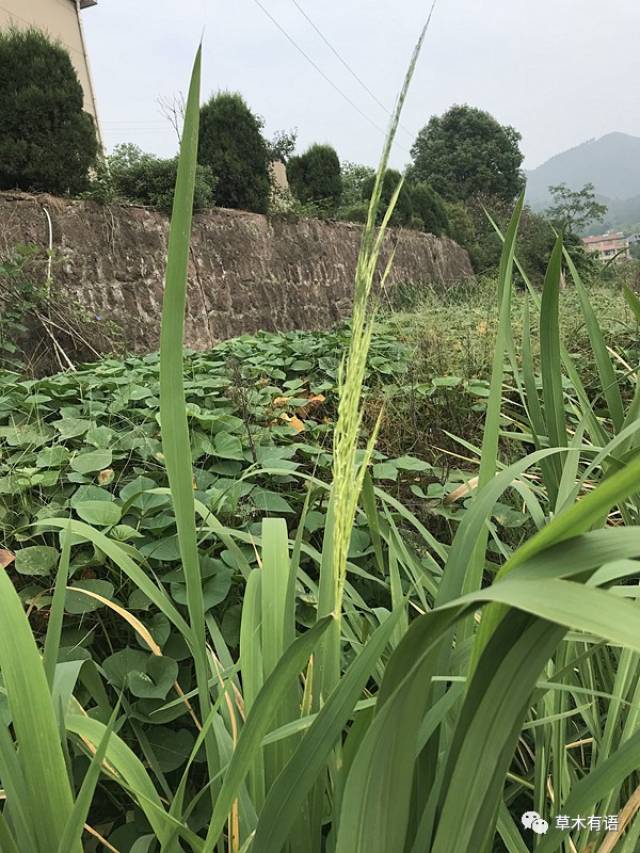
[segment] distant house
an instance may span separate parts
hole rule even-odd
[[[67,50],[75,68],[84,93],[84,109],[94,117],[100,139],[100,134],[96,103],[90,71],[81,18],[81,10],[97,5],[98,0],[0,0],[0,30],[12,26],[19,28],[35,27],[47,33],[52,40],[60,42]]]
[[[630,258],[630,239],[625,236],[623,232],[607,232],[606,234],[600,235],[596,235],[583,238],[583,243],[587,252],[591,254],[597,254],[600,260],[605,261],[615,257],[624,258]]]

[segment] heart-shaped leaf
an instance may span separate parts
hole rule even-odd
[[[178,664],[173,658],[153,655],[148,658],[145,671],[135,670],[129,673],[128,686],[132,694],[139,698],[149,698],[164,699],[177,678],[178,670]]]
[[[109,526],[117,524],[121,517],[121,510],[119,506],[112,502],[90,500],[78,503],[74,508],[80,518],[89,524],[97,526]]]
[[[97,471],[100,471],[110,466],[112,459],[112,451],[108,449],[97,449],[95,450],[79,454],[71,462],[71,468],[75,471],[82,474],[86,474]]]
[[[59,557],[59,552],[55,548],[48,546],[30,546],[16,551],[15,556],[15,568],[17,572],[24,575],[37,576],[47,576],[57,564]]]

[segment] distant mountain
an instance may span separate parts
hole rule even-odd
[[[599,199],[608,206],[608,212],[601,223],[592,223],[584,233],[589,234],[602,233],[609,230],[623,230],[627,233],[640,234],[640,194],[627,199],[611,199],[605,198]]]
[[[610,206],[612,218],[619,224],[627,216],[637,219],[640,198],[640,138],[622,133],[615,132],[586,142],[553,157],[534,170],[527,172],[527,195],[529,203],[534,209],[542,209],[549,204],[548,186],[565,183],[572,189],[580,189],[587,183],[593,183],[598,197]]]

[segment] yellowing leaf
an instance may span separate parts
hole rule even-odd
[[[285,396],[275,397],[272,403],[273,407],[281,407],[286,406],[289,402],[290,398]]]
[[[292,426],[296,431],[298,433],[305,431],[306,427],[301,419],[295,415],[286,418],[290,426]]]
[[[106,485],[112,482],[114,475],[114,470],[111,468],[107,468],[99,472],[97,479],[100,485]]]

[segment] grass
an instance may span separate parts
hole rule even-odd
[[[471,284],[462,282],[445,290],[413,285],[417,295],[405,301],[406,310],[401,302],[385,315],[385,329],[393,332],[398,338],[418,347],[418,363],[416,371],[423,375],[460,375],[467,379],[488,376],[495,339],[498,309],[495,298],[495,279],[485,278]],[[636,321],[632,311],[625,299],[621,285],[617,281],[601,283],[596,280],[589,285],[589,299],[608,344],[623,353],[630,351],[632,356],[637,346]],[[578,295],[574,287],[567,285],[559,294],[559,313],[561,336],[575,357],[586,361],[586,367],[593,365],[593,357]],[[519,288],[513,292],[511,315],[512,332],[516,349],[519,353],[526,292]],[[529,303],[535,362],[538,366],[539,348],[535,312]]]
[[[527,298],[513,294],[520,204],[506,233],[495,295],[495,339],[480,370],[429,376],[428,359],[413,394],[427,400],[450,393],[477,400],[477,434],[447,437],[465,458],[460,496],[438,493],[432,458],[377,453],[377,430],[391,439],[389,412],[407,394],[403,383],[417,359],[376,337],[371,290],[382,232],[375,227],[378,199],[375,191],[358,263],[353,321],[349,335],[261,337],[184,359],[182,329],[197,134],[199,55],[190,87],[171,233],[159,369],[154,356],[31,384],[9,378],[3,391],[4,524],[16,543],[32,541],[34,515],[40,544],[1,552],[0,669],[3,678],[0,772],[5,798],[0,820],[1,850],[81,850],[98,844],[120,850],[384,853],[393,850],[469,853],[479,851],[636,850],[640,831],[638,812],[640,615],[637,604],[640,547],[637,358],[632,340],[599,324],[590,293],[570,269],[589,368],[571,356],[577,340],[562,334],[561,241],[551,260],[541,296],[529,286]],[[563,832],[555,816],[614,815],[620,828],[576,826]],[[535,809],[550,824],[545,835],[521,828],[520,814]],[[375,373],[395,379],[379,394]],[[378,174],[378,187],[386,166],[387,145]],[[539,359],[531,331],[538,326]]]

